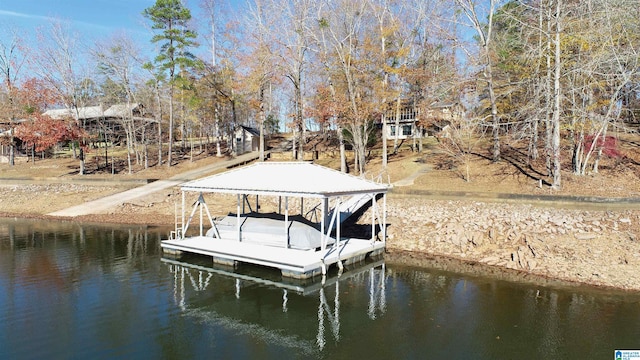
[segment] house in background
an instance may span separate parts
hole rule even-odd
[[[11,140],[17,142],[21,142],[17,139],[12,137],[14,131],[12,123],[6,122],[8,123],[0,123],[0,163],[9,163],[10,157],[11,145],[10,147]]]
[[[259,151],[260,133],[256,128],[241,125],[236,128],[234,135],[235,141],[235,150],[237,155],[239,155],[254,151]]]
[[[386,134],[388,139],[395,139],[402,140],[422,137],[426,135],[433,135],[449,124],[460,119],[462,115],[462,107],[456,103],[435,103],[429,106],[423,114],[413,101],[405,100],[401,100],[399,108],[397,102],[391,102],[388,111],[384,114],[386,122]],[[396,118],[399,114],[399,119],[397,129],[396,128]]]
[[[419,118],[419,110],[413,101],[401,100],[399,107],[396,101],[390,103],[389,108],[384,115],[387,126],[386,130],[388,139],[393,139],[404,140],[413,137],[415,132],[416,124]],[[399,119],[397,129],[396,128],[396,119],[399,114]]]
[[[433,136],[439,133],[448,126],[461,120],[464,110],[460,104],[456,103],[437,103],[432,105],[428,108],[424,117],[421,117],[421,125],[428,136]]]
[[[140,125],[136,127],[155,134],[157,127],[157,121],[147,116],[144,106],[139,103],[134,103],[130,104],[116,104],[111,106],[105,110],[101,105],[96,106],[80,107],[77,110],[77,119],[82,127],[91,134],[98,135],[106,135],[115,145],[126,139],[126,135],[124,125],[125,121],[133,121],[137,124],[143,124],[142,128]],[[68,119],[76,119],[76,110],[65,108],[49,110],[42,114],[57,120]]]

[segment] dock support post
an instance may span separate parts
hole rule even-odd
[[[371,217],[372,226],[371,231],[372,231],[371,238],[371,245],[374,245],[375,239],[376,218],[376,198],[375,193],[373,196],[372,194]]]
[[[284,223],[285,229],[285,247],[289,249],[290,244],[289,243],[290,239],[289,238],[289,219],[288,196],[285,196],[285,219]]]
[[[186,192],[182,191],[181,212],[181,223],[180,227],[181,227],[182,236],[180,237],[184,237],[184,231],[185,223],[184,219],[185,213],[185,193]]]
[[[240,214],[240,203],[241,201],[240,194],[238,194],[237,197],[237,238],[240,243],[241,239],[241,232],[240,225],[241,227]]]
[[[337,220],[336,227],[336,242],[334,243],[334,247],[338,250],[340,242],[341,236],[341,209],[340,211],[343,202],[342,201],[342,197],[338,197],[338,202],[336,206],[337,215],[336,222]]]
[[[328,207],[328,198],[324,198],[323,200],[322,198],[321,213],[321,243],[323,242],[326,235],[327,229],[326,230],[327,223],[326,225],[327,218],[326,220],[327,215],[326,215]]]
[[[387,208],[386,203],[387,197],[386,193],[383,194],[383,198],[382,225],[382,240],[385,245],[386,243],[386,218]]]

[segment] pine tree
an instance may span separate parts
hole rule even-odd
[[[180,79],[180,75],[184,71],[176,71],[194,67],[197,63],[195,57],[189,52],[189,48],[196,45],[195,40],[197,34],[188,27],[191,16],[190,10],[183,5],[181,0],[157,0],[155,5],[144,10],[143,15],[153,22],[152,29],[162,31],[154,35],[151,42],[160,44],[159,53],[155,59],[160,71],[168,72],[169,90],[169,135],[168,166],[172,166],[174,116],[173,107],[173,96],[175,85]]]

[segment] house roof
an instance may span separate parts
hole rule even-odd
[[[101,106],[92,106],[88,107],[78,107],[78,118],[83,119],[99,117],[103,115],[103,111]],[[43,115],[46,115],[56,120],[67,118],[75,118],[73,110],[65,108],[63,109],[55,109],[46,111]]]
[[[131,111],[135,111],[141,105],[137,103],[133,103],[128,106],[127,108],[127,104],[117,104],[112,106],[104,112],[104,116],[107,117],[125,117],[129,116],[129,112]]]
[[[129,111],[126,104],[116,104],[103,111],[102,106],[98,106],[78,107],[78,119],[90,119],[102,117],[110,117],[123,118],[129,116]],[[62,109],[54,109],[46,111],[43,115],[47,115],[53,119],[58,120],[68,118],[75,118],[73,109],[64,108]],[[133,112],[142,105],[138,103],[132,103],[130,107]]]
[[[238,130],[243,130],[253,135],[254,136],[260,136],[260,133],[258,129],[252,127],[241,125],[239,125]]]
[[[264,195],[295,196],[324,198],[345,195],[386,193],[390,189],[390,185],[376,183],[315,164],[303,162],[261,162],[183,184],[180,188],[185,191]]]

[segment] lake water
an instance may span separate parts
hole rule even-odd
[[[324,282],[283,282],[278,272],[254,267],[216,268],[205,258],[163,259],[159,244],[169,229],[162,229],[0,219],[0,359],[220,358],[227,359],[297,359],[301,358],[366,359],[612,359],[614,349],[640,349],[640,295],[581,288],[553,288],[404,266],[383,261],[373,262],[327,277]]]

